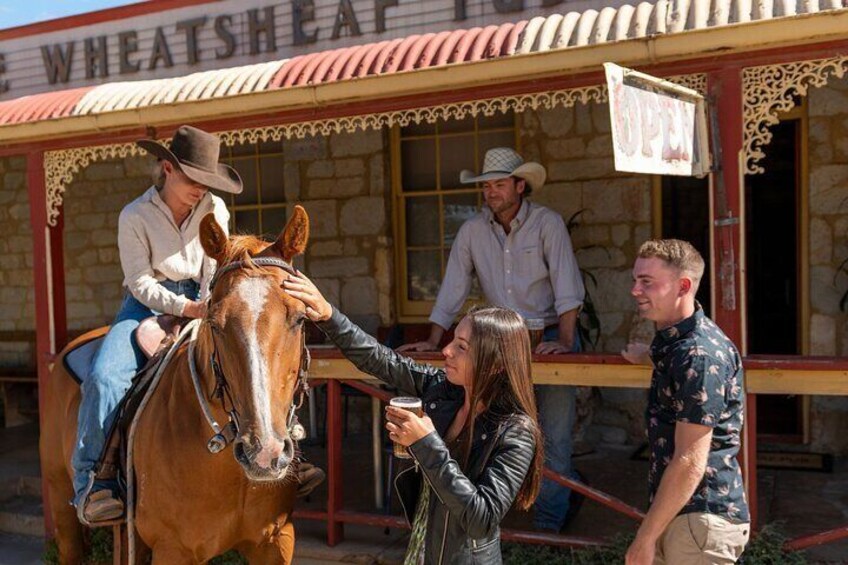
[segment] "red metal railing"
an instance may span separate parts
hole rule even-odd
[[[343,541],[343,524],[348,523],[381,527],[408,529],[407,521],[399,516],[344,510],[342,505],[343,495],[342,464],[342,432],[341,387],[343,383],[387,403],[395,394],[356,380],[328,379],[312,383],[313,388],[325,383],[327,387],[327,466],[328,498],[326,511],[299,510],[294,513],[294,518],[326,521],[328,528],[327,544],[333,546]],[[586,547],[603,545],[603,540],[585,537],[560,535],[526,531],[505,529],[501,532],[503,540],[532,544],[538,544],[568,547]],[[559,483],[574,489],[589,498],[637,520],[644,518],[643,512],[610,495],[558,474],[546,468],[543,474]]]
[[[749,500],[752,508],[752,515],[756,515],[756,476],[749,467],[755,462],[756,444],[756,396],[758,390],[768,393],[786,393],[789,386],[796,394],[848,394],[848,360],[827,358],[749,358],[744,361],[748,376],[748,391],[749,412],[746,419],[747,438],[754,438],[747,458],[740,459],[748,477]],[[343,508],[342,449],[342,383],[387,403],[393,394],[362,381],[353,368],[349,366],[350,378],[341,378],[337,375],[325,379],[313,381],[313,386],[327,385],[327,470],[328,492],[326,511],[301,510],[294,513],[295,518],[327,521],[327,545],[333,546],[344,540],[344,523],[408,529],[408,525],[402,517],[374,513],[350,511]],[[614,511],[639,521],[645,517],[644,512],[604,492],[558,474],[546,468],[543,472],[545,476],[580,493]],[[503,540],[532,544],[575,547],[601,546],[605,542],[599,539],[507,529],[502,531]],[[790,540],[785,547],[793,551],[848,538],[848,525],[835,529]],[[623,372],[632,368],[617,355],[569,355],[569,364],[584,364]],[[815,373],[802,384],[789,385],[780,375],[788,371],[807,371]],[[536,356],[536,367],[544,376],[546,363],[554,363],[563,367],[562,356]],[[588,384],[582,374],[568,380],[568,384]],[[618,386],[644,386],[648,383],[636,384],[632,377],[625,377],[626,383]],[[320,352],[318,358],[338,358],[338,353]],[[606,381],[603,386],[617,386],[613,382]]]

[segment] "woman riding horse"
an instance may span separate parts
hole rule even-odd
[[[73,459],[75,504],[80,521],[92,523],[119,518],[125,510],[114,483],[95,481],[95,468],[119,405],[136,373],[145,361],[133,335],[141,320],[159,313],[199,319],[205,316],[209,281],[214,273],[215,262],[206,256],[200,242],[199,229],[202,219],[209,213],[213,213],[219,225],[226,231],[229,220],[229,213],[223,200],[207,191],[213,189],[238,195],[243,189],[242,181],[234,168],[218,163],[220,143],[216,136],[190,126],[180,126],[174,135],[170,149],[153,140],[141,140],[136,144],[158,159],[157,183],[124,208],[119,216],[118,241],[125,293],[121,306],[93,362],[90,374],[83,380],[77,437]]]

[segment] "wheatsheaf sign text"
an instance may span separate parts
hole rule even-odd
[[[236,14],[222,14],[212,17],[202,15],[178,21],[172,26],[155,27],[152,46],[141,49],[138,30],[129,29],[117,33],[42,45],[39,49],[47,82],[51,85],[66,83],[78,78],[95,79],[172,67],[176,65],[195,65],[202,61],[228,59],[240,50],[252,56],[276,51],[279,46],[276,30],[282,25],[290,25],[291,35],[286,36],[291,45],[300,46],[314,43],[321,39],[337,39],[343,35],[360,36],[364,34],[360,22],[363,2],[357,2],[357,9],[351,0],[338,0],[333,26],[322,26],[315,23],[315,0],[291,0],[286,15],[291,21],[282,23],[281,4],[252,9]],[[373,28],[366,31],[379,34],[386,31],[386,12],[399,6],[404,0],[373,0],[369,8],[373,14]],[[497,13],[522,12],[531,1],[519,0],[488,0]],[[15,87],[4,75],[9,72],[9,61],[0,51],[0,95]],[[466,0],[453,0],[453,21],[461,21],[467,19]],[[215,44],[202,49],[198,41],[199,34],[214,31]],[[533,7],[549,7],[561,4],[565,0],[532,0]],[[173,54],[173,47],[180,42],[179,60]],[[235,33],[236,25],[247,33]]]

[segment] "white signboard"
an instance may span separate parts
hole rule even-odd
[[[610,63],[605,63],[615,164],[615,169],[619,171],[665,175],[699,176],[709,172],[709,155],[705,101],[696,91]]]

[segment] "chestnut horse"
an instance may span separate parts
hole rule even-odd
[[[304,306],[281,289],[293,257],[305,251],[310,223],[304,209],[297,205],[289,222],[273,245],[249,235],[227,238],[211,213],[202,220],[200,234],[203,249],[219,263],[206,318],[200,323],[193,349],[183,345],[163,370],[158,385],[136,423],[134,437],[135,536],[145,553],[152,552],[152,564],[201,563],[234,548],[253,564],[291,563],[294,546],[294,531],[290,516],[295,495],[297,455],[290,433],[291,407],[302,384],[299,378],[302,356],[308,355],[303,344]],[[83,562],[83,530],[69,501],[73,498],[71,460],[76,434],[80,388],[64,370],[63,356],[73,346],[104,332],[100,329],[81,337],[62,351],[46,388],[40,450],[61,563],[76,564]],[[213,433],[203,412],[190,374],[189,351],[193,351],[200,389],[216,422],[226,422],[234,414],[237,427],[232,447],[214,455],[206,445]],[[226,401],[217,396],[223,379]]]

